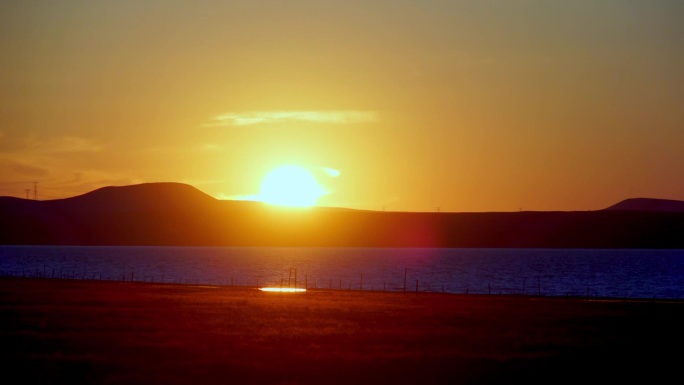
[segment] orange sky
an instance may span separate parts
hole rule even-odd
[[[628,197],[684,198],[684,2],[659,0],[487,1],[116,1],[1,1],[0,7],[0,195],[24,196],[37,180],[39,200],[73,196],[104,186],[163,181],[188,183],[219,199],[255,194],[268,171],[284,163],[306,166],[330,193],[319,200],[320,205],[407,211],[488,211],[601,209]],[[339,176],[331,177],[325,169],[339,170]]]

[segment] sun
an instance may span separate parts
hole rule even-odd
[[[264,178],[260,187],[259,200],[266,203],[283,206],[296,207],[310,207],[315,205],[320,197],[326,194],[325,189],[320,185],[312,174],[304,167],[293,165],[284,165],[271,170]]]

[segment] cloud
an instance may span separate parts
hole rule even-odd
[[[203,143],[179,146],[175,146],[151,147],[145,150],[152,153],[161,154],[184,154],[207,153],[215,153],[220,152],[224,150],[224,146],[220,144],[206,142],[208,143]]]
[[[66,136],[44,142],[39,145],[47,152],[59,153],[70,152],[98,152],[102,150],[102,147],[94,142],[84,138],[71,136]]]
[[[377,120],[377,113],[369,111],[355,111],[262,111],[238,113],[228,113],[217,116],[209,126],[246,126],[250,125],[289,122],[293,121],[319,123],[346,124],[369,122]]]
[[[102,146],[96,142],[90,139],[76,136],[61,136],[44,138],[34,134],[15,136],[10,136],[4,137],[0,132],[0,149],[7,153],[19,153],[23,156],[32,154],[37,155],[74,153],[82,153],[99,152],[103,150]]]
[[[218,193],[215,197],[220,200],[228,200],[249,201],[259,201],[260,197],[259,194],[243,195],[229,195],[222,193]]]
[[[327,167],[323,167],[322,170],[328,175],[332,177],[337,177],[340,175],[340,171],[336,169]]]
[[[26,177],[40,177],[45,176],[49,174],[48,170],[44,168],[22,162],[13,161],[8,159],[4,159],[0,158],[0,174],[6,177],[8,176],[15,177],[19,176]]]

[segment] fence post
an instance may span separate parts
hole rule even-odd
[[[538,277],[537,276],[538,290],[538,296],[541,296],[540,278]]]
[[[407,268],[405,268],[404,281],[403,291],[405,294],[406,290],[407,274]]]

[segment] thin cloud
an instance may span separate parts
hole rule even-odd
[[[218,193],[215,197],[219,200],[228,200],[249,201],[259,201],[260,197],[258,194],[246,195],[229,195],[222,193]]]
[[[323,167],[322,170],[328,175],[332,177],[337,177],[340,175],[340,171],[336,169],[327,167]]]
[[[153,147],[148,148],[145,150],[152,153],[161,154],[182,154],[205,153],[214,153],[223,151],[225,149],[222,145],[215,143],[202,143],[198,144],[194,144],[189,146],[175,146]]]
[[[50,152],[99,152],[103,149],[100,145],[88,139],[79,137],[68,136],[66,137],[58,138],[55,140],[47,142],[44,144]]]
[[[99,152],[103,150],[102,146],[96,142],[87,138],[75,136],[61,136],[49,138],[41,138],[34,134],[12,138],[14,140],[6,141],[2,146],[7,152],[18,151],[24,154],[28,153],[45,155],[50,154],[81,153]]]
[[[377,120],[377,113],[369,111],[256,111],[258,112],[228,113],[217,116],[209,126],[244,126],[260,124],[270,124],[295,121],[317,123],[348,124],[370,122]]]
[[[36,166],[31,164],[27,164],[23,162],[19,162],[8,159],[4,159],[0,158],[0,174],[6,176],[10,175],[15,177],[15,175],[25,177],[40,177],[44,176],[49,175],[49,171],[43,167]]]

